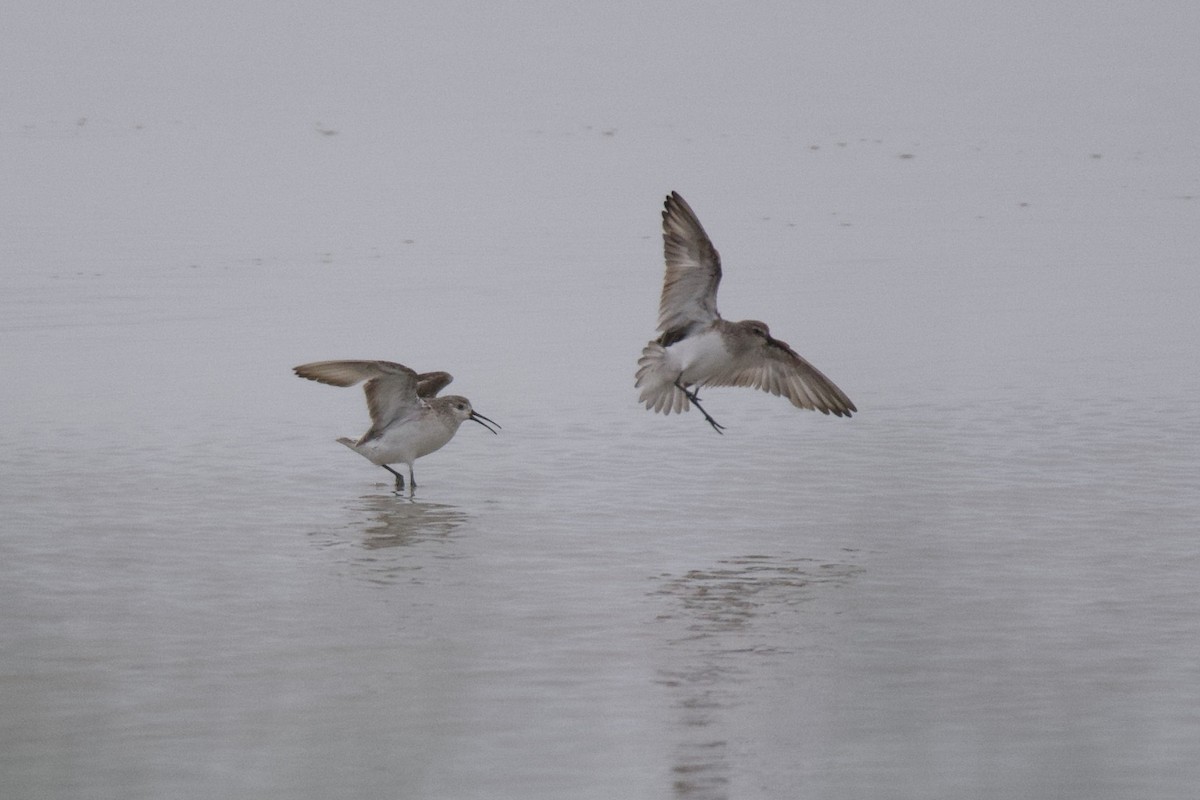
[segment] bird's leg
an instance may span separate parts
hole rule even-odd
[[[691,400],[698,410],[700,410],[705,419],[718,434],[723,434],[724,426],[718,423],[712,416],[707,413],[699,403],[694,400]]]
[[[413,468],[411,464],[409,466],[409,479],[411,490],[415,490],[416,486],[415,478],[413,472]]]
[[[684,392],[690,401],[702,414],[706,420],[718,434],[722,434],[724,426],[720,425],[712,416],[708,414],[699,402],[698,394],[698,390],[691,390],[680,384],[677,379],[675,386]]]
[[[395,476],[395,487],[398,492],[404,489],[404,479],[402,475],[387,465],[384,464],[379,466],[381,466],[390,472]]]

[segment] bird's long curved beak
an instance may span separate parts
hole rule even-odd
[[[487,423],[494,425],[499,429],[501,426],[492,420],[476,412],[472,411],[472,412],[469,418],[473,421],[477,422],[495,435],[497,431],[492,429]]]

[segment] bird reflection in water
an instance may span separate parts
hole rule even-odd
[[[729,797],[732,778],[740,773],[727,737],[738,732],[730,730],[726,714],[756,692],[750,685],[761,670],[770,668],[767,662],[803,646],[793,630],[780,630],[777,625],[789,617],[781,611],[794,610],[817,597],[823,589],[846,585],[863,568],[846,563],[824,563],[810,559],[752,555],[720,561],[712,568],[691,570],[679,577],[666,576],[655,594],[669,598],[672,605],[657,617],[660,623],[674,627],[664,645],[667,665],[660,669],[658,682],[668,689],[679,715],[679,737],[672,764],[674,797],[684,800],[717,800]]]
[[[362,518],[351,523],[337,535],[338,542],[329,542],[348,556],[349,563],[358,577],[376,584],[393,584],[402,574],[416,580],[415,573],[429,565],[430,560],[453,557],[447,546],[453,541],[455,531],[469,520],[469,515],[454,506],[437,503],[422,502],[396,495],[374,495],[360,498],[349,510],[362,513]]]
[[[387,548],[414,544],[434,539],[443,539],[468,520],[468,515],[451,505],[423,502],[396,496],[376,495],[362,498],[362,509],[370,513],[370,518],[363,527],[363,547],[367,549]]]

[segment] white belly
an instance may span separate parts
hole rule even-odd
[[[698,335],[686,338],[665,349],[672,361],[680,370],[680,381],[685,385],[701,385],[708,379],[728,368],[730,354],[720,333],[714,330],[710,330]]]
[[[453,427],[448,426],[435,415],[431,414],[409,423],[388,428],[382,436],[359,445],[355,449],[374,463],[379,464],[403,463],[411,466],[414,461],[443,447],[453,436],[457,426]]]

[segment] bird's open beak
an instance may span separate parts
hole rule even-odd
[[[492,429],[487,423],[490,423],[498,428],[501,428],[501,426],[488,418],[473,411],[472,412],[469,418],[478,423],[494,434],[497,434],[497,431]]]

